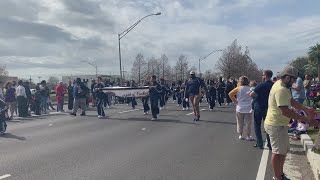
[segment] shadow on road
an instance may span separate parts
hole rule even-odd
[[[132,118],[128,119],[120,118],[108,118],[106,119],[115,120],[119,120],[123,121],[121,120],[128,121],[143,121],[158,122],[176,123],[186,124],[199,125],[192,122],[186,122],[178,120],[161,119],[159,119],[152,121],[148,118]]]
[[[16,139],[21,141],[25,141],[27,139],[25,137],[19,136],[9,133],[7,133],[3,134],[1,137],[0,135],[1,138]]]
[[[200,122],[212,123],[217,124],[224,124],[233,125],[237,125],[237,123],[235,122],[226,122],[218,121],[214,121],[200,120]]]

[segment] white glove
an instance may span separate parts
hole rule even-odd
[[[185,98],[185,102],[188,102],[189,99],[187,98]]]

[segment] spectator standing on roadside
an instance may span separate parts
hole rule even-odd
[[[245,130],[246,140],[248,141],[252,141],[253,139],[251,135],[251,131],[252,113],[252,104],[251,106],[252,99],[249,95],[248,92],[250,91],[249,80],[246,76],[243,76],[239,78],[239,84],[241,85],[232,90],[229,94],[230,99],[236,104],[236,111],[237,127],[237,131],[239,135],[239,140],[245,139],[244,138],[244,132]]]
[[[310,75],[306,74],[305,77],[304,82],[303,80],[303,85],[305,89],[305,92],[306,104],[309,108],[310,106],[310,98],[311,88],[310,90],[311,86],[311,82],[312,83]]]
[[[11,82],[8,82],[6,85],[5,101],[6,105],[9,109],[11,114],[9,117],[11,120],[13,117],[13,116],[15,112],[17,116],[17,104],[15,94],[16,93],[16,89],[13,87]]]
[[[73,108],[73,103],[74,99],[73,94],[73,89],[74,83],[73,85],[71,81],[69,81],[69,84],[67,88],[68,92],[68,110],[72,110]]]
[[[288,132],[288,124],[291,119],[301,120],[307,122],[312,122],[316,114],[314,109],[306,107],[292,98],[290,90],[294,82],[297,82],[298,73],[297,69],[291,66],[288,66],[279,74],[280,78],[272,87],[270,93],[268,101],[269,104],[267,114],[264,125],[266,131],[269,135],[272,148],[272,153],[271,162],[275,177],[273,179],[278,180],[288,179],[285,175],[283,169],[287,153],[289,152],[290,146]],[[297,110],[301,110],[306,112],[307,116],[303,116],[295,112],[292,107]],[[300,82],[298,82],[296,86],[300,86]]]
[[[18,116],[21,117],[26,117],[28,113],[27,102],[27,97],[25,89],[25,87],[23,87],[23,83],[22,80],[19,80],[18,83],[18,85],[16,89],[17,100],[18,110]]]
[[[293,99],[297,101],[301,104],[303,104],[304,101],[306,97],[305,96],[305,92],[304,85],[302,80],[299,76],[301,75],[298,73],[298,76],[295,83],[293,84],[291,88],[292,92]]]
[[[104,107],[105,93],[103,91],[104,86],[102,80],[102,78],[101,77],[97,77],[97,84],[95,84],[94,89],[95,94],[96,92],[96,96],[97,108],[98,118],[104,118],[105,116]]]
[[[82,109],[82,114],[81,112],[80,116],[84,116],[86,115],[85,110],[86,112],[87,103],[86,105],[87,93],[88,89],[84,83],[83,82],[82,83],[80,78],[77,78],[76,80],[76,84],[74,85],[73,92],[74,101],[73,104],[73,109],[72,113],[69,114],[75,116],[76,116],[77,111],[79,107]]]
[[[265,120],[267,114],[269,94],[271,89],[273,85],[273,83],[271,80],[273,73],[271,70],[265,70],[262,75],[262,83],[258,84],[255,88],[250,94],[251,97],[255,98],[255,100],[253,104],[254,116],[254,128],[256,136],[256,144],[253,146],[258,148],[263,149],[263,143],[261,127],[262,122]],[[270,150],[271,148],[270,139],[268,133],[267,135],[267,145]]]
[[[41,96],[41,108],[43,113],[46,114],[47,114],[48,105],[49,89],[46,84],[46,81],[44,80],[42,80],[40,86],[39,85]]]
[[[64,85],[62,81],[59,81],[59,83],[57,87],[56,86],[56,91],[57,107],[57,112],[63,112],[64,110],[63,111],[64,101],[65,89]]]
[[[224,82],[223,81],[222,77],[219,77],[219,80],[217,86],[217,91],[218,99],[219,107],[222,107],[223,102],[224,104],[224,99],[226,86]]]

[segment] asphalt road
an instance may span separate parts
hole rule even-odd
[[[150,121],[152,115],[144,115],[139,105],[136,110],[131,110],[127,105],[119,105],[107,111],[108,119],[97,119],[95,111],[89,111],[86,117],[62,115],[9,122],[7,134],[0,138],[0,180],[2,175],[11,175],[6,179],[29,180],[66,180],[75,179],[106,180],[123,180],[128,179],[147,180],[158,179],[205,180],[209,179],[230,180],[252,180],[256,178],[262,154],[261,150],[253,148],[255,142],[239,141],[236,132],[235,111],[233,106],[218,108],[211,112],[207,111],[208,107],[204,102],[200,109],[207,109],[201,112],[201,121],[193,124],[191,111],[183,111],[174,104],[170,103],[160,114],[160,118],[156,121]],[[271,175],[267,175],[267,179],[271,179]]]

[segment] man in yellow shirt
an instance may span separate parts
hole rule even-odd
[[[270,139],[272,148],[272,165],[275,176],[274,179],[277,180],[284,180],[288,179],[283,172],[283,167],[286,157],[286,155],[289,150],[288,124],[290,119],[302,120],[310,123],[314,121],[315,113],[315,109],[308,108],[302,105],[298,102],[293,99],[291,95],[290,89],[292,85],[296,80],[298,75],[298,70],[291,66],[287,66],[280,74],[280,80],[275,82],[270,92],[268,103],[268,108],[267,115],[265,121],[265,128],[266,132],[270,135]],[[302,116],[295,112],[292,107],[298,110],[302,110],[307,113],[307,116]]]

